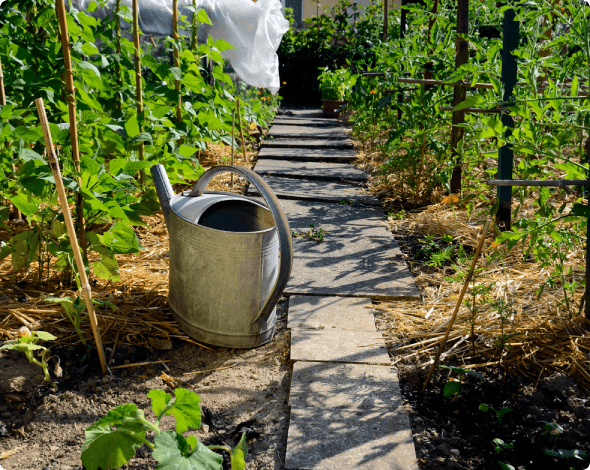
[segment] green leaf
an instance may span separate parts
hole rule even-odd
[[[143,413],[133,404],[125,404],[109,411],[105,417],[86,429],[85,433],[86,439],[82,447],[81,460],[87,470],[110,469],[115,469],[124,465],[134,456],[136,449],[144,445],[147,427],[138,422],[125,422],[143,417]]]
[[[198,150],[196,148],[185,145],[181,145],[177,152],[185,158],[189,158],[193,156]]]
[[[578,95],[579,81],[578,77],[576,76],[573,77],[571,85],[570,96],[572,96],[573,97]]]
[[[461,390],[461,383],[459,382],[447,382],[444,387],[443,390],[443,395],[444,397],[448,397],[457,393]]]
[[[498,463],[502,470],[515,470],[515,469],[512,465],[506,464],[502,462],[498,461]]]
[[[151,401],[151,405],[155,415],[159,416],[163,409],[170,403],[171,399],[171,395],[161,390],[154,389],[149,392],[147,396]]]
[[[232,49],[236,48],[223,39],[219,38],[221,39],[216,40],[214,44],[214,47],[221,52]]]
[[[153,142],[152,138],[150,133],[146,132],[142,132],[130,138],[132,143],[146,142],[151,145]]]
[[[136,137],[140,134],[140,130],[136,115],[134,113],[127,121],[124,126],[127,133],[130,138]]]
[[[116,254],[127,254],[140,252],[143,248],[141,245],[133,228],[126,224],[121,222],[117,222],[103,235],[99,237],[102,243]]]
[[[207,13],[204,9],[200,9],[197,15],[197,21],[203,24],[213,25],[210,19],[207,14]]]
[[[47,332],[43,331],[34,331],[33,334],[34,334],[40,339],[44,341],[52,341],[57,339],[57,337]]]
[[[245,431],[242,435],[240,440],[236,446],[230,452],[231,466],[231,470],[245,470],[245,458],[247,454],[248,448],[245,441],[246,437]]]
[[[457,111],[470,107],[476,107],[482,103],[483,103],[483,97],[482,97],[478,95],[473,95],[475,96],[470,96],[468,97],[453,108],[453,111]]]
[[[25,215],[31,215],[36,213],[40,209],[37,203],[28,201],[26,196],[20,194],[18,195],[8,197],[12,203]]]
[[[590,207],[587,205],[586,205],[578,203],[575,203],[572,209],[572,213],[575,215],[590,218]]]
[[[482,412],[487,412],[491,407],[489,405],[482,403],[479,406],[479,410],[484,411]]]
[[[166,470],[170,469],[187,470],[222,470],[223,457],[209,449],[197,440],[195,449],[191,452],[187,441],[181,434],[171,431],[166,431],[156,435],[155,440],[155,446],[153,452],[153,458],[159,462],[155,470]]]
[[[190,428],[196,429],[200,428],[201,421],[200,398],[196,393],[183,388],[178,388],[174,390],[175,400],[172,406],[166,411],[165,415],[173,415],[176,420],[176,431],[180,433],[184,432]]]
[[[118,263],[114,254],[112,251],[104,247],[93,247],[94,251],[100,254],[101,258],[93,263],[92,268],[94,274],[99,278],[116,282],[120,282],[120,276]]]

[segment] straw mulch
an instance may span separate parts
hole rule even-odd
[[[538,300],[536,292],[549,275],[549,268],[540,269],[537,262],[523,260],[521,243],[508,252],[504,245],[494,246],[494,235],[490,229],[478,266],[485,269],[475,277],[471,284],[493,284],[489,299],[502,297],[511,303],[508,319],[504,326],[505,348],[500,348],[501,322],[498,312],[487,303],[478,311],[475,321],[475,338],[471,338],[468,308],[464,301],[471,298],[468,290],[451,331],[441,362],[454,362],[468,369],[499,364],[508,372],[528,377],[536,383],[543,377],[559,371],[574,378],[581,387],[590,391],[590,323],[579,311],[583,288],[578,288],[571,302],[571,318],[565,308],[562,287],[546,288]],[[383,302],[376,306],[390,321],[388,340],[397,353],[397,362],[411,357],[419,360],[423,367],[430,367],[444,335],[463,284],[452,279],[454,270],[447,268],[433,268],[410,260],[410,266],[423,296],[423,302]],[[464,246],[476,247],[484,222],[468,217],[466,210],[456,209],[456,219],[449,204],[429,205],[425,210],[408,214],[405,220],[389,220],[390,228],[400,235],[423,236],[428,234],[440,236],[448,234]],[[568,253],[566,268],[571,267],[578,282],[584,277],[584,246],[580,245]],[[530,200],[528,207],[533,208]],[[489,257],[494,254],[502,256]]]
[[[116,306],[115,311],[103,306],[97,306],[97,318],[103,342],[111,347],[107,352],[107,360],[112,356],[117,345],[122,343],[168,350],[172,337],[196,343],[181,331],[179,325],[173,318],[167,303],[168,287],[168,234],[162,214],[143,218],[147,227],[136,227],[136,232],[144,249],[139,255],[117,255],[121,282],[113,283],[91,277],[93,298],[110,302]],[[53,270],[44,276],[43,283],[39,285],[37,277],[37,263],[33,263],[27,273],[13,271],[9,256],[0,266],[0,341],[16,338],[18,329],[24,325],[33,330],[45,330],[57,336],[56,344],[68,344],[79,343],[80,339],[60,304],[43,301],[47,297],[77,297],[77,289],[71,285],[70,277]],[[230,164],[231,147],[209,143],[209,149],[200,159],[204,168]],[[243,192],[245,181],[235,176],[234,187],[230,187],[230,173],[225,173],[214,177],[207,189],[239,192]],[[248,160],[244,161],[241,151],[235,153],[235,164],[251,168],[256,155],[255,151],[247,150]],[[0,239],[7,240],[17,232],[29,229],[26,224],[11,224],[15,231],[0,233]],[[88,342],[94,343],[90,323],[86,317],[81,325],[83,335]],[[188,189],[189,185],[175,188],[176,191]],[[90,254],[90,261],[97,259],[95,255]]]

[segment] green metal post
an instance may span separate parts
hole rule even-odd
[[[517,78],[517,64],[516,59],[512,53],[518,47],[519,37],[519,22],[515,20],[516,12],[511,8],[504,13],[503,28],[502,76],[502,81],[504,85],[504,90],[503,101],[507,102],[507,106],[510,106],[513,99],[513,91]],[[497,187],[497,196],[499,204],[498,212],[496,217],[498,225],[501,230],[510,230],[511,222],[511,206],[512,186]],[[507,144],[499,149],[498,170],[498,179],[512,179],[513,163],[513,150],[511,144]],[[511,134],[511,130],[514,126],[513,118],[505,113],[502,117],[502,124],[508,127],[506,134],[507,139]]]

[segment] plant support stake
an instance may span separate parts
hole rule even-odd
[[[79,152],[79,146],[77,128],[77,116],[75,90],[73,79],[72,64],[70,50],[70,43],[65,10],[64,2],[60,0],[56,1],[56,9],[60,27],[62,48],[64,57],[66,85],[70,127],[70,137],[72,148],[72,157],[76,173],[75,178],[80,189],[81,187],[80,173],[81,175]],[[79,230],[80,243],[85,257],[87,257],[87,249],[82,195],[79,191],[76,196],[76,211]]]
[[[57,188],[58,196],[64,219],[78,270],[79,271],[81,291],[86,303],[88,315],[93,332],[103,374],[108,373],[103,347],[96,317],[92,301],[91,289],[87,277],[74,226],[72,219],[57,157],[55,153],[43,102],[42,98],[37,98],[35,102],[41,125],[47,150],[48,162],[52,170]],[[58,3],[63,3],[59,0]]]
[[[238,126],[240,134],[241,144],[244,161],[244,162],[248,162],[247,158],[245,146],[244,139],[243,131],[241,123],[242,123],[241,118],[240,105],[240,101],[238,98],[236,101],[236,105],[238,121]]]
[[[136,100],[137,118],[139,125],[139,129],[140,133],[143,132],[143,96],[142,89],[141,66],[138,17],[138,0],[133,0],[132,6],[133,12],[133,30],[135,71],[136,77]],[[139,144],[138,153],[138,158],[140,161],[144,160],[144,143],[142,140]],[[145,172],[141,168],[139,177],[140,183],[140,187],[143,188],[145,177]]]
[[[492,221],[488,219],[485,224],[473,258],[471,266],[460,294],[445,334],[438,351],[422,389],[421,394],[425,392],[431,377],[439,361],[442,352],[444,348],[460,307],[466,291],[471,280],[487,234]]]
[[[235,120],[236,110],[233,110],[232,115],[232,136],[231,157],[231,163],[232,167],[234,165],[235,155]],[[234,185],[234,176],[232,172],[231,174],[231,186],[233,189]]]

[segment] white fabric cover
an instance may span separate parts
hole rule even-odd
[[[236,48],[223,52],[223,56],[228,59],[237,75],[249,85],[268,88],[272,93],[276,93],[280,85],[277,50],[283,35],[289,29],[289,23],[283,16],[280,0],[204,0],[197,0],[197,11],[204,8],[214,25],[199,25],[199,42],[205,42],[209,34],[215,40],[222,38]],[[138,0],[140,29],[145,35],[164,36],[172,36],[172,0]],[[116,0],[107,0],[105,7],[99,7],[90,15],[100,19],[112,14]],[[192,7],[192,0],[178,0],[179,17],[185,14],[189,19],[189,25],[193,13],[185,7]],[[73,7],[84,12],[92,0],[72,0]],[[131,10],[133,0],[120,1]],[[131,25],[122,20],[122,29],[130,29]]]

